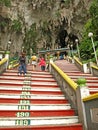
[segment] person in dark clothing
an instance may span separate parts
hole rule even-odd
[[[26,67],[26,60],[25,53],[21,53],[21,56],[19,58],[19,62],[18,75],[22,74],[22,72],[25,76],[27,72]]]

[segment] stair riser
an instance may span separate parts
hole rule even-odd
[[[9,99],[5,98],[5,100],[3,97],[1,100],[0,98],[0,103],[15,103],[15,104],[23,102],[23,103],[27,102],[28,103],[29,102],[31,104],[48,104],[46,103],[51,104],[64,104],[68,103],[68,100],[64,100],[66,99],[62,100],[58,100],[52,99],[54,100],[50,99],[52,100],[46,99],[26,99],[28,100],[24,99],[13,99],[7,98]]]
[[[9,78],[0,78],[0,80],[4,80],[15,81],[24,81],[24,77],[23,79],[19,78],[18,79],[16,78],[13,79]],[[47,80],[41,79],[43,80],[34,79],[30,81],[37,82],[57,82],[54,80]]]
[[[53,76],[49,75],[33,75],[31,76],[32,80],[34,78],[44,78],[42,79],[46,78],[44,79],[53,78]]]
[[[50,81],[46,80],[34,80],[36,79],[30,81],[37,82],[57,82],[54,80],[48,80]]]
[[[32,94],[47,94],[52,95],[50,94],[55,95],[63,95],[61,91],[59,92],[54,92],[40,91],[29,91],[31,95]],[[16,90],[18,91],[10,90],[0,90],[0,93],[9,94],[22,94],[23,91],[24,93],[28,91]]]
[[[98,83],[97,79],[96,81],[91,80],[91,81],[86,80],[86,83],[97,84],[98,84]],[[77,82],[77,80],[74,80],[74,82]]]
[[[33,111],[25,111],[27,110],[23,111],[24,110],[18,111],[20,110],[14,111],[6,111],[0,110],[0,117],[40,117],[55,116],[74,116],[75,112],[74,114],[74,110],[64,110],[50,111],[49,110],[43,111],[35,111],[37,110]]]
[[[98,88],[98,86],[94,86],[97,84],[93,85],[86,85],[90,88]]]
[[[49,75],[35,75],[37,74],[31,76],[33,80],[33,76],[35,78],[39,77],[37,78],[43,78],[41,77],[46,78],[53,78],[53,76]],[[16,74],[12,73],[14,74],[7,73],[9,74],[4,74],[1,76],[13,76],[11,77],[15,76],[20,77],[24,77],[24,75],[17,76],[19,75],[15,73]]]
[[[94,77],[91,78],[87,77],[84,79],[89,80],[94,81],[92,80],[98,81],[98,78],[92,78]],[[76,80],[78,77],[79,79],[79,76],[75,77],[74,78],[70,76],[71,79]]]
[[[59,116],[60,117],[48,117],[50,118],[46,117],[47,118],[43,117],[37,117],[33,118],[35,117],[32,118],[28,117],[24,118],[26,117],[22,118],[16,118],[18,117],[12,118],[4,118],[3,121],[1,117],[0,120],[0,127],[12,127],[10,126],[15,127],[15,126],[18,127],[24,127],[22,126],[29,127],[27,126],[31,127],[29,126],[33,127],[37,127],[37,128],[41,126],[46,126],[44,127],[51,126],[57,126],[57,125],[61,126],[64,125],[62,126],[66,125],[66,126],[70,124],[71,125],[75,124],[74,125],[78,123],[78,119],[74,117],[73,119],[71,116],[68,116],[68,118],[64,117],[63,118]]]
[[[90,92],[90,94],[93,94],[98,93],[98,91],[94,92]]]
[[[18,86],[22,87],[23,85],[23,83],[19,84],[15,83],[8,83],[4,82],[6,83],[0,83],[0,86],[5,85],[3,86],[8,86],[6,85],[11,86],[16,86],[14,87]]]
[[[15,81],[24,81],[24,78],[20,79],[22,78],[13,78],[15,79],[7,78],[2,78],[4,77],[0,78],[0,80],[7,80],[12,81],[10,80]]]
[[[32,126],[34,127],[17,127],[19,128],[16,127],[12,128],[14,127],[8,128],[0,128],[0,130],[83,130],[81,125],[77,126],[78,125],[74,126],[76,125],[72,125],[68,126],[53,126],[47,127],[49,126],[45,127],[41,127],[43,126],[37,127]]]
[[[48,85],[50,84],[44,85],[40,85],[42,84],[38,85],[37,84],[35,85],[36,84],[32,85],[31,83],[31,87],[46,87],[44,88],[49,87],[51,88],[49,89],[54,88],[58,88],[58,85],[50,85],[52,84]]]
[[[44,82],[33,82],[32,84],[31,82],[31,87],[36,87],[34,86],[38,87],[36,86],[43,87],[50,87],[48,86],[53,87],[58,87],[58,85],[54,84],[50,84],[53,82],[46,82],[48,83]],[[8,82],[10,81],[7,82],[3,81],[5,82],[1,82],[0,85],[0,86],[5,85],[5,86],[8,85],[20,86],[21,85],[29,85],[29,83],[19,82],[21,81],[17,82],[13,81],[15,82]]]
[[[22,83],[18,84],[20,83],[16,84],[18,83],[10,83],[12,82],[8,83],[4,82],[6,83],[0,83],[0,86],[3,86],[1,85],[5,86],[9,85],[7,86],[16,86],[14,87],[19,86],[21,87],[25,84]],[[44,85],[45,84],[41,85],[42,84],[39,85],[35,84],[33,85],[32,83],[31,87],[46,87],[44,88],[48,87],[52,88],[50,87],[55,88],[59,87],[57,86],[59,85],[50,85],[52,84],[48,85],[50,84]]]
[[[15,88],[19,87],[23,88],[24,86],[24,84],[10,84],[0,83],[0,87],[10,87]],[[50,88],[51,91],[51,88],[58,88],[58,85],[51,85],[53,86],[49,85],[39,85],[35,84],[37,85],[32,85],[30,86],[34,88],[36,87],[40,88],[38,87],[42,88],[40,87],[44,88],[48,87],[46,88]]]

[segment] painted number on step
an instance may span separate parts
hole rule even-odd
[[[24,126],[22,125],[26,126],[30,125],[30,120],[15,120],[15,125],[17,125]]]
[[[29,95],[20,95],[20,98],[27,99],[31,98],[31,96]]]
[[[29,87],[23,87],[22,90],[31,90],[31,87],[27,86]]]
[[[25,105],[30,104],[30,100],[20,100],[20,104],[27,104]]]
[[[19,105],[18,108],[18,110],[30,110],[30,105]]]
[[[17,114],[17,117],[29,117],[30,116],[30,112],[17,112],[16,116]]]
[[[22,94],[25,95],[30,95],[30,92],[26,91],[23,91]]]

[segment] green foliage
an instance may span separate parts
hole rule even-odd
[[[92,19],[89,19],[85,25],[84,28],[84,33],[86,33],[86,34],[92,30]]]
[[[59,11],[58,10],[55,14],[56,17],[60,17],[60,15],[61,15]]]
[[[92,24],[91,22],[92,26],[92,30],[93,29],[95,34],[98,35],[98,0],[94,0],[90,8],[90,13],[92,20]],[[97,39],[98,41],[98,38]]]
[[[84,27],[82,38],[82,41],[79,47],[80,48],[81,58],[84,60],[92,59],[91,60],[95,61],[95,57],[93,48],[91,40],[88,36],[88,33],[91,32],[92,32],[94,36],[93,35],[94,43],[96,50],[97,56],[98,54],[98,0],[93,0],[92,4],[89,11],[90,13],[91,18],[88,20]]]
[[[11,0],[0,0],[0,5],[5,5],[3,6],[10,7],[11,5]]]
[[[94,18],[97,16],[98,16],[98,0],[94,0],[90,8],[90,13],[93,19]]]
[[[92,58],[92,54],[93,50],[91,40],[86,38],[84,39],[83,40],[80,45],[80,49],[81,57],[83,60],[87,60]]]
[[[4,27],[7,26],[7,22],[3,21],[0,22],[0,27]]]
[[[65,4],[69,4],[71,0],[64,0]]]
[[[14,20],[12,24],[12,29],[17,32],[21,32],[22,28],[22,25],[20,21],[18,20]]]
[[[9,19],[2,19],[0,22],[0,28],[1,32],[5,33],[6,30],[9,24]]]

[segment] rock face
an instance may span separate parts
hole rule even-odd
[[[13,55],[17,52],[21,51],[23,47],[27,50],[28,54],[31,47],[33,51],[37,51],[40,49],[52,48],[51,49],[58,47],[63,47],[67,46],[68,42],[69,41],[73,43],[74,44],[76,38],[80,39],[81,41],[81,32],[83,28],[84,24],[85,24],[89,17],[89,11],[90,4],[92,0],[11,0],[11,6],[7,7],[3,5],[0,6],[0,45],[5,51],[8,45],[8,41],[11,40],[10,50],[12,55]]]

